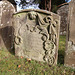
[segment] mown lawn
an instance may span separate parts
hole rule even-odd
[[[0,50],[0,75],[75,75],[75,69],[72,69],[68,67],[65,67],[63,66],[64,62],[64,57],[65,43],[65,36],[60,36],[59,48],[59,52],[58,65],[56,66],[49,66],[47,63],[39,62],[33,60],[29,61],[29,60],[22,57],[23,56],[19,57],[15,57],[13,53],[12,55],[10,52],[2,50]]]

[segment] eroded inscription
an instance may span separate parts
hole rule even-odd
[[[24,15],[26,16],[21,15],[21,17],[17,17],[19,16],[17,14],[16,19],[18,20],[17,24],[19,24],[19,27],[17,27],[16,23],[16,21],[14,26],[15,28],[14,28],[15,30],[15,34],[14,32],[15,38],[15,46],[17,50],[18,47],[18,51],[16,50],[16,55],[21,56],[22,56],[33,59],[40,61],[45,61],[49,63],[49,65],[53,65],[55,61],[55,52],[57,48],[57,39],[58,33],[57,31],[59,24],[58,20],[53,18],[53,16],[51,14],[47,15],[46,14],[43,18],[40,13],[33,11],[31,11],[26,14]],[[21,18],[21,20],[18,19]],[[16,27],[18,28],[16,29],[15,29]],[[20,50],[21,48],[21,52]]]

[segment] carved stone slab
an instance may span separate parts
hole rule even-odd
[[[67,66],[71,66],[69,67],[75,68],[75,0],[72,0],[69,4],[69,21],[67,29],[67,41],[65,55],[66,53],[65,58],[65,65]]]
[[[60,21],[60,17],[57,15],[53,13],[46,11],[42,10],[38,10],[29,9],[25,10],[24,10],[20,12],[14,14],[14,34],[15,38],[14,36],[15,48],[15,55],[18,56],[23,56],[27,58],[33,59],[39,61],[45,61],[49,63],[51,65],[56,64],[57,62],[58,49],[59,33]]]
[[[11,50],[13,41],[12,40],[12,34],[13,30],[12,23],[12,14],[15,12],[15,8],[14,7],[10,2],[6,1],[0,1],[0,49],[1,49],[5,50],[3,49],[10,50]]]

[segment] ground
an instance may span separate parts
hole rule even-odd
[[[75,69],[74,69],[67,67],[64,66],[64,56],[65,46],[65,42],[66,38],[65,40],[66,37],[64,36],[60,36],[59,47],[59,49],[58,54],[59,52],[58,58],[58,62],[57,66],[49,66],[47,63],[39,62],[32,60],[26,59],[21,56],[22,57],[15,57],[13,53],[12,55],[10,52],[2,50],[0,50],[0,75],[75,75]]]

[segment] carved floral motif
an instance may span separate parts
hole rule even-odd
[[[53,65],[54,64],[55,56],[56,45],[57,39],[56,41],[57,35],[56,26],[58,25],[58,21],[53,19],[52,15],[49,15],[43,18],[39,13],[32,11],[28,13],[25,18],[26,22],[25,20],[24,24],[22,25],[21,26],[17,32],[18,32],[18,37],[16,36],[18,38],[15,38],[15,42],[18,46],[22,41],[21,40],[21,36],[20,35],[22,34],[20,34],[22,26],[24,28],[23,25],[24,25],[26,25],[28,31],[29,30],[31,32],[36,32],[36,31],[38,28],[40,32],[38,33],[43,35],[41,36],[43,37],[41,37],[43,41],[43,47],[45,51],[45,54],[43,58],[45,59],[43,60],[49,63],[49,65]],[[34,22],[35,20],[36,22],[35,21],[36,25],[32,25],[32,26],[27,23],[27,21],[28,19]]]

